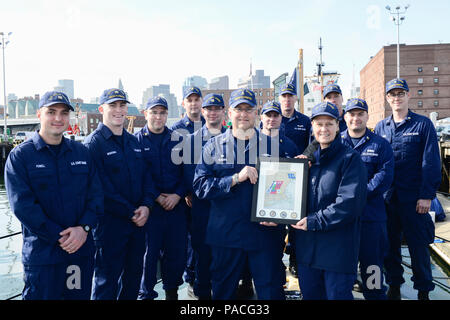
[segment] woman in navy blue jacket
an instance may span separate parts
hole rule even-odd
[[[341,138],[337,133],[339,129],[338,119],[339,115],[337,107],[329,102],[323,102],[313,107],[311,119],[314,136],[321,146],[315,152],[315,162],[311,165],[309,173],[308,186],[307,216],[291,227],[296,228],[295,242],[299,281],[304,300],[341,299],[353,299],[352,288],[356,278],[360,235],[360,217],[366,204],[367,184],[367,174],[366,169],[358,153],[341,143]]]

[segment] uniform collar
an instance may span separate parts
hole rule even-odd
[[[320,164],[320,162],[327,162],[330,160],[334,160],[336,155],[337,150],[342,146],[341,137],[337,135],[333,142],[331,143],[329,147],[325,149],[327,151],[323,152],[319,144],[319,147],[315,153],[316,164]]]
[[[400,125],[406,122],[407,121],[409,121],[414,118],[414,113],[409,109],[408,108],[408,113],[406,117],[400,124]],[[386,123],[387,125],[391,125],[391,123],[394,127],[395,125],[393,118],[393,114],[391,114],[387,119]]]
[[[285,121],[289,122],[299,118],[299,114],[301,114],[296,110],[294,108],[294,111],[291,117],[290,118],[283,116],[282,117],[288,120]]]
[[[42,149],[47,147],[47,144],[42,138],[39,134],[37,130],[32,137],[32,140],[36,150],[40,151]],[[63,135],[61,143],[61,154],[67,150],[72,150],[71,146],[65,141],[66,139]]]
[[[360,138],[360,140],[356,146],[354,146],[354,148],[358,147],[363,144],[370,140],[373,134],[370,130],[371,129],[366,128],[366,130],[365,135]],[[348,129],[341,133],[341,137],[343,140],[352,141],[352,139],[349,135],[348,133]],[[354,143],[350,144],[351,145]]]
[[[194,126],[194,121],[191,120],[187,115],[187,114],[183,117],[182,121],[183,125],[187,126],[185,127]],[[200,120],[202,124],[203,126],[205,122],[205,119],[201,116]]]
[[[201,129],[202,136],[207,136],[211,135],[211,134],[209,130],[206,125],[207,124],[204,124]],[[220,133],[224,133],[227,129],[226,127],[222,126],[221,129]]]
[[[146,124],[142,130],[143,130],[143,135],[146,136],[150,136],[156,134],[152,132],[151,132],[148,127],[148,124]],[[163,132],[160,134],[166,134],[169,130],[167,126],[165,126]]]

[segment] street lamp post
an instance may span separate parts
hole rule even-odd
[[[397,27],[397,78],[400,78],[400,50],[399,46],[400,42],[399,33],[399,28],[401,24],[405,19],[404,13],[405,14],[410,5],[409,4],[404,7],[404,11],[400,11],[402,7],[398,6],[394,9],[396,10],[391,10],[391,6],[386,6],[386,8],[389,12],[391,15],[391,19]]]
[[[3,57],[3,79],[4,99],[4,138],[7,139],[7,110],[7,105],[6,90],[5,59],[5,48],[6,46],[9,42],[9,37],[12,33],[13,32],[9,32],[6,36],[4,32],[0,32],[2,49]]]

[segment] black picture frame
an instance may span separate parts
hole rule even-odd
[[[258,180],[253,189],[253,196],[251,218],[251,222],[273,222],[279,224],[295,224],[300,220],[306,216],[307,193],[309,168],[308,159],[287,158],[258,157],[255,168],[258,170]],[[291,202],[278,199],[280,193],[283,199],[283,191],[288,189],[281,189],[284,183],[286,188],[290,187],[289,191],[295,195],[291,197]],[[288,176],[287,181],[279,180],[270,182],[272,176],[267,175],[269,172],[283,179],[285,174]]]

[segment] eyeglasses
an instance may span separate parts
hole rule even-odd
[[[233,109],[234,111],[238,113],[243,113],[250,114],[255,111],[255,108],[248,109],[234,108]]]
[[[403,92],[399,92],[396,94],[392,93],[388,93],[388,96],[392,98],[398,97],[400,98],[405,97],[406,93],[407,92],[401,91]]]

